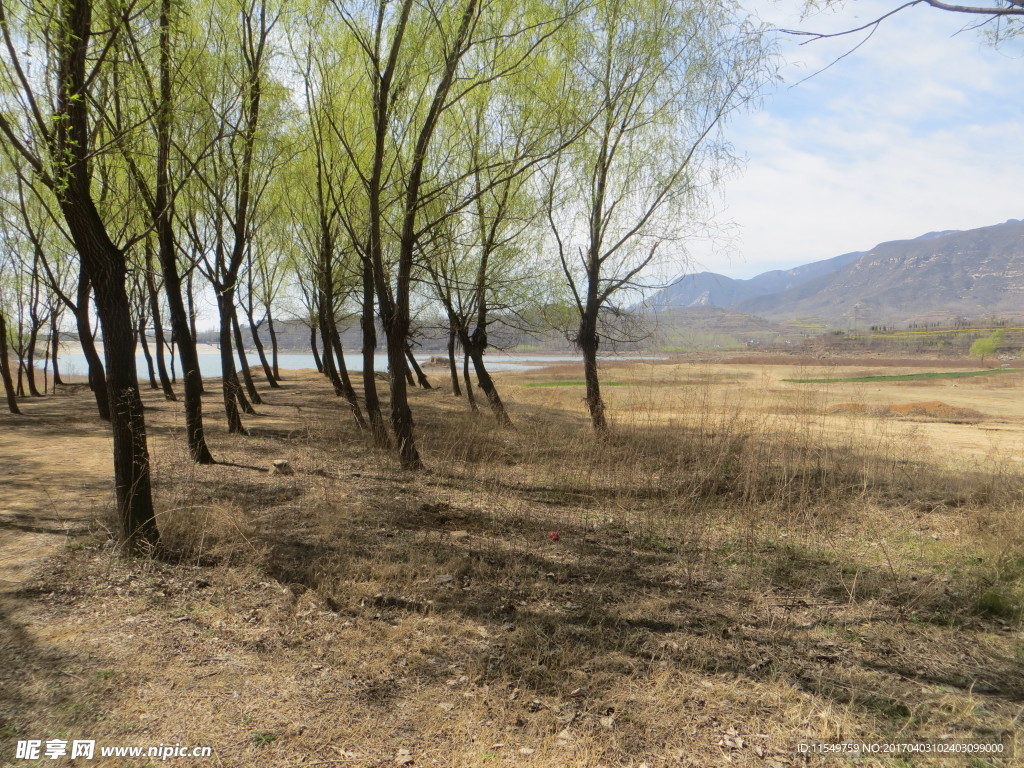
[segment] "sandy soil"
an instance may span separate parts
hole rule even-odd
[[[109,478],[111,439],[105,427],[97,422],[91,413],[82,411],[89,405],[78,387],[72,387],[61,396],[21,400],[22,418],[0,417],[0,531],[0,593],[25,579],[32,567],[53,550],[83,532],[98,510],[107,507],[112,497],[112,483]]]

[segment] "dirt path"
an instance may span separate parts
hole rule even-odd
[[[85,531],[98,506],[107,505],[111,496],[111,438],[108,427],[89,412],[84,412],[81,397],[59,397],[21,401],[22,416],[0,415],[0,519],[0,600],[4,600],[28,575],[33,567],[72,537]]]

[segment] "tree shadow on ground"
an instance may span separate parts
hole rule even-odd
[[[907,620],[908,600],[924,600],[911,579],[877,572],[861,573],[858,596],[840,595],[835,576],[858,565],[841,558],[788,546],[756,545],[744,572],[763,581],[760,589],[730,587],[718,555],[644,548],[618,535],[563,525],[558,544],[538,536],[537,520],[506,520],[499,534],[487,524],[473,526],[457,511],[443,505],[403,516],[399,528],[357,527],[328,539],[309,526],[300,533],[279,525],[261,536],[268,572],[283,583],[300,585],[323,596],[333,610],[395,623],[410,615],[451,616],[483,626],[501,642],[460,661],[474,672],[476,682],[521,687],[539,695],[568,697],[584,672],[589,697],[597,699],[625,676],[642,675],[661,664],[702,672],[784,683],[844,706],[853,705],[898,725],[910,721],[907,679],[933,687],[970,688],[979,698],[1024,703],[1024,669],[1012,660],[986,650],[982,639],[999,627],[980,616],[950,631]],[[961,597],[940,592],[928,596],[927,610],[963,614],[967,609]],[[389,583],[396,585],[354,602],[360,583]],[[687,577],[699,564],[702,576]]]

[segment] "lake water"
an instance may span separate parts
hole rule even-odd
[[[579,356],[571,355],[489,354],[484,358],[488,368],[491,372],[525,370],[561,362],[583,362]],[[78,352],[60,353],[59,364],[62,374],[87,376],[87,365],[84,355]],[[282,370],[315,369],[315,363],[312,354],[279,354],[279,366]],[[203,376],[213,378],[221,376],[220,353],[199,353],[200,368]],[[345,362],[350,371],[362,371],[362,356],[357,354],[345,354]],[[377,353],[375,357],[375,371],[387,371],[387,359],[385,354]],[[147,370],[144,356],[138,353],[136,361],[140,377],[145,378]],[[258,373],[262,371],[257,354],[247,354],[251,368]],[[430,357],[441,356],[441,352],[416,356],[421,365]],[[618,359],[660,359],[630,356]],[[438,368],[430,368],[427,373],[436,372]],[[181,366],[179,360],[177,371],[180,376]],[[40,359],[38,367],[43,367]],[[461,356],[459,362],[461,373]]]

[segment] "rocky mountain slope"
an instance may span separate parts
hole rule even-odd
[[[1024,314],[1024,221],[1010,220],[1005,223],[973,230],[933,232],[914,239],[883,243],[867,252],[849,254],[787,270],[765,273],[745,282],[707,273],[690,276],[651,297],[647,304],[653,309],[684,306],[719,306],[776,320],[813,317],[827,322],[854,321],[858,325],[881,323],[906,323],[924,319],[948,319],[959,316],[976,317],[1001,313]]]

